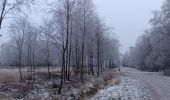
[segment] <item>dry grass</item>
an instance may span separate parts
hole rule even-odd
[[[81,93],[82,95],[82,97],[87,97],[87,98],[95,95],[99,90],[111,85],[118,85],[120,82],[121,81],[120,78],[121,73],[116,70],[112,71],[106,73],[102,73],[104,74],[99,77],[100,78],[95,79],[94,84],[93,82],[91,86],[85,85],[84,86],[83,91],[85,91]],[[80,99],[82,99],[81,97]]]
[[[106,86],[107,85],[115,85],[119,84],[121,80],[120,81],[120,77],[121,73],[116,70],[117,71],[113,70],[115,71],[112,71],[105,73],[97,80],[96,81],[94,86],[96,86],[96,88],[102,88]]]
[[[0,100],[10,100],[6,98],[9,98],[3,94],[0,94]]]
[[[20,78],[19,72],[18,68],[8,68],[2,67],[4,68],[0,68],[0,83],[18,83]],[[47,74],[47,69],[48,68],[37,68],[36,70],[37,74],[45,74],[43,73]],[[26,78],[27,76],[27,69],[25,68],[22,69],[23,78]],[[51,73],[55,73],[59,71],[61,70],[58,68],[51,68]],[[45,75],[47,76],[49,75]]]
[[[112,85],[116,85],[120,83],[120,76],[121,74],[117,71],[119,70],[114,70],[109,72],[107,71],[106,73],[102,73],[100,77],[98,78],[94,76],[86,74],[85,73],[84,80],[85,80],[83,84],[81,83],[80,78],[79,76],[73,76],[71,77],[71,81],[66,81],[66,82],[63,87],[63,93],[61,97],[62,98],[66,98],[66,99],[71,96],[72,97],[82,100],[85,98],[91,97],[91,96],[95,95],[98,91],[99,90],[104,88],[107,86]],[[54,92],[58,90],[58,88],[53,89],[58,85],[58,79],[60,82],[60,70],[59,68],[53,69],[51,69],[51,80],[47,80],[48,76],[47,68],[39,68],[37,69],[36,70],[36,79],[40,79],[42,80],[37,80],[36,83],[37,84],[41,86],[45,84],[42,83],[51,82],[56,84],[47,84],[50,85],[45,88],[48,88],[52,93]],[[4,83],[2,82],[9,83],[18,83],[19,81],[19,77],[18,68],[9,69],[1,68],[0,69],[0,83]],[[24,74],[24,79],[28,78],[27,77],[27,73],[26,70],[28,69],[22,69],[22,71],[25,75]],[[18,92],[18,94],[15,94],[16,98],[21,97],[23,97],[21,93]],[[26,90],[32,90],[32,86],[31,88],[26,85],[24,85]],[[58,94],[56,98],[54,95],[53,100],[54,100],[59,97]],[[38,100],[42,97],[36,97],[36,99],[34,100]],[[23,90],[23,93],[27,93],[27,91]],[[12,85],[13,84],[10,84],[14,87],[16,87]],[[11,85],[9,84],[10,85],[6,87],[8,87]],[[56,86],[53,85],[57,84],[56,85]],[[55,91],[53,91],[54,89]]]
[[[0,68],[0,83],[9,82],[18,82],[19,81],[19,77],[18,70],[16,69],[10,69]]]

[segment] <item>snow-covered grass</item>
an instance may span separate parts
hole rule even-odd
[[[148,93],[148,91],[145,86],[142,85],[140,81],[133,79],[127,76],[122,76],[121,79],[121,83],[117,85],[112,86],[108,88],[100,90],[97,95],[96,95],[92,98],[90,99],[93,100],[150,100],[150,96],[146,93]]]

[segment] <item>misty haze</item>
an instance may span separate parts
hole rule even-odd
[[[170,0],[1,0],[0,3],[0,100],[170,100]]]

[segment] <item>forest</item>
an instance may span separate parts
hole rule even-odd
[[[123,2],[119,0],[112,0],[108,1],[98,0],[1,0],[0,3],[0,100],[170,100],[170,46],[170,0],[164,0],[164,1],[160,9],[152,11],[152,18],[147,14],[147,10],[151,8],[153,4],[161,5],[159,1],[151,1],[143,0],[135,1],[131,0]],[[141,28],[145,28],[142,34],[136,34]],[[145,19],[149,19],[148,24],[142,24]],[[137,37],[135,44],[133,39]],[[146,8],[142,6],[145,4]]]
[[[170,23],[170,2],[169,0],[165,0],[164,4],[162,6],[160,11],[153,11],[153,15],[154,15],[152,19],[151,18],[149,22],[151,25],[151,27],[145,30],[143,34],[143,35],[138,38],[135,46],[130,47],[130,50],[124,55],[123,60],[123,65],[126,66],[137,68],[142,70],[157,71],[164,71],[165,76],[167,74],[166,71],[167,69],[169,72],[170,66],[170,46],[169,48],[170,40],[170,29],[169,31]]]
[[[62,94],[62,88],[69,82],[73,82],[76,78],[76,82],[81,83],[86,82],[87,75],[98,77],[100,76],[100,74],[111,69],[115,68],[120,65],[120,54],[119,49],[120,45],[119,40],[115,37],[116,35],[111,27],[106,25],[98,15],[96,11],[92,0],[62,0],[51,2],[51,6],[47,11],[48,17],[43,19],[42,24],[39,25],[32,21],[31,16],[29,16],[29,12],[31,13],[33,6],[38,4],[38,1],[22,0],[1,0],[1,16],[0,25],[2,26],[7,20],[11,20],[8,30],[10,35],[10,39],[6,42],[1,45],[0,54],[1,59],[0,62],[1,66],[8,66],[14,68],[18,68],[19,80],[20,86],[19,84],[18,94],[13,97],[18,98],[22,98],[26,95],[21,93],[29,91],[29,89],[25,90],[19,88],[24,88],[21,84],[26,84],[25,88],[31,88],[35,84],[40,81],[38,79],[44,75],[45,81],[58,81],[56,82],[52,82],[52,87],[55,88],[55,93]],[[41,69],[46,70],[47,73],[40,73],[39,70]],[[7,18],[12,16],[12,20]]]

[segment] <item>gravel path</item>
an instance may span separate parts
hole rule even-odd
[[[165,77],[158,74],[159,73],[149,72],[143,72],[132,68],[128,68],[124,67],[125,68],[121,68],[122,72],[124,72],[128,74],[128,76],[134,79],[140,80],[141,82],[145,84],[149,91],[150,97],[151,95],[152,100],[170,100],[170,79],[169,77]]]

